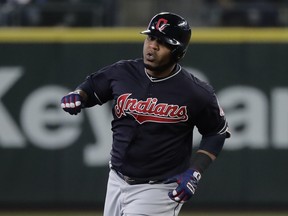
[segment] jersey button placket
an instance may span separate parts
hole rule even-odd
[[[152,97],[152,90],[154,86],[154,83],[152,82],[150,82],[148,87],[147,90],[148,90],[147,93],[148,91],[147,97]]]

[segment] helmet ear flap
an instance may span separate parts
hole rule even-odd
[[[186,49],[184,50],[183,51],[182,47],[178,46],[176,48],[172,50],[171,54],[173,59],[177,62],[181,60],[185,55],[186,51]]]

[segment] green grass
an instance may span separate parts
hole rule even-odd
[[[29,211],[25,212],[15,211],[0,211],[0,216],[102,216],[102,214],[98,212],[88,211],[90,212],[77,212],[79,211],[73,212],[68,211],[50,212],[43,212],[33,211],[29,212]],[[190,211],[192,212],[183,212],[178,216],[287,216],[288,212],[253,212],[245,212],[228,211],[226,212],[210,212],[212,211],[207,212],[203,212],[195,211],[197,212]]]

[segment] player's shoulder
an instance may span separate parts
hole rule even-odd
[[[207,82],[202,80],[195,76],[195,75],[184,68],[182,68],[182,73],[186,80],[192,85],[194,89],[196,89],[200,92],[202,92],[208,94],[214,94],[214,89],[212,85]]]
[[[143,66],[143,60],[139,58],[140,59],[134,59],[122,60],[118,61],[112,65],[112,66],[120,68],[132,67],[136,67]]]
[[[136,59],[134,60],[120,60],[104,67],[94,73],[97,74],[113,74],[117,75],[125,73],[130,73],[131,71],[138,70],[142,66],[143,68],[143,59],[141,62],[141,59]]]

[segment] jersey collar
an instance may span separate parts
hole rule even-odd
[[[161,78],[157,78],[150,76],[147,72],[146,68],[144,68],[145,73],[148,78],[148,80],[149,78],[151,82],[159,82],[170,79],[171,78],[175,76],[181,71],[182,67],[178,64],[177,63],[175,72],[170,75],[166,77]]]

